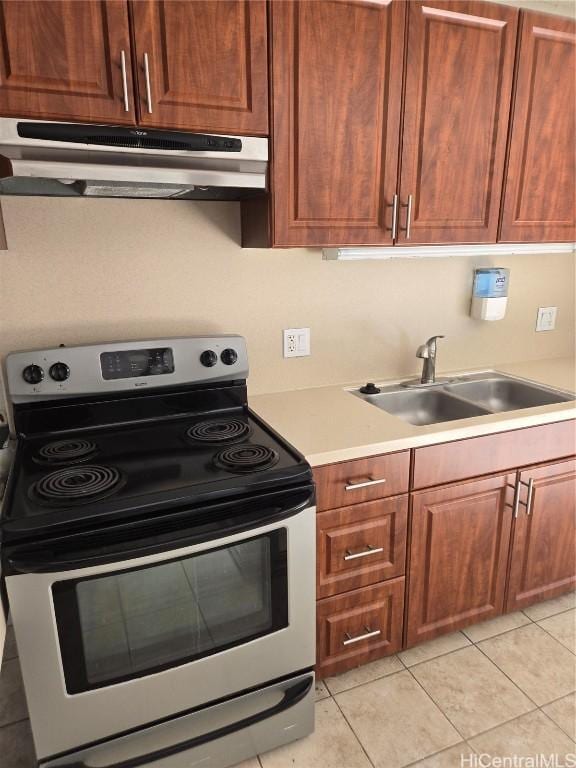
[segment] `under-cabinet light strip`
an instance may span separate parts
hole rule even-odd
[[[575,251],[576,243],[527,243],[515,244],[500,243],[491,244],[420,246],[404,247],[403,246],[342,248],[323,248],[323,259],[328,260],[400,259],[441,258],[468,256],[506,256],[536,254],[570,253]]]

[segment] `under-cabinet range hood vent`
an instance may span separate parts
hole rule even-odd
[[[268,141],[264,138],[198,134],[101,125],[89,125],[0,118],[0,194],[69,197],[175,198],[180,199],[237,200],[265,193],[268,159]]]

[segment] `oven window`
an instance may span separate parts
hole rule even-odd
[[[85,579],[61,581],[53,585],[53,596],[67,691],[74,694],[182,664],[235,646],[286,627],[288,623],[286,529],[281,529],[234,545],[210,550],[187,558]]]

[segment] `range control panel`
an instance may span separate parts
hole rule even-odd
[[[142,388],[245,379],[248,374],[248,363],[245,339],[241,336],[225,335],[205,337],[201,336],[148,341],[102,344],[10,353],[5,360],[8,392],[14,403],[70,396],[94,395]]]

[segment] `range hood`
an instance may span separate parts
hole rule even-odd
[[[104,197],[238,200],[262,194],[266,189],[268,157],[268,142],[266,138],[213,135],[151,130],[132,127],[45,122],[0,117],[0,194],[69,197]]]

